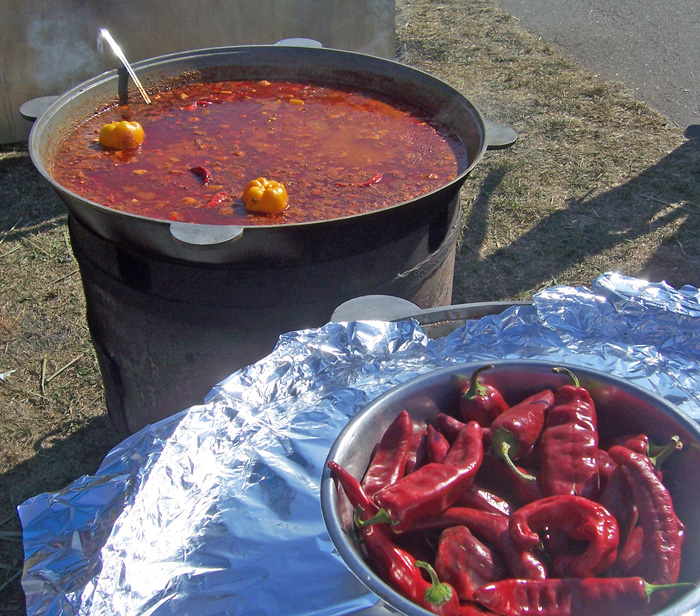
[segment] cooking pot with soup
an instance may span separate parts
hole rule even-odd
[[[514,130],[486,121],[468,99],[439,79],[402,64],[361,54],[320,48],[272,45],[205,49],[158,57],[133,64],[153,103],[147,106],[122,70],[96,76],[57,98],[34,123],[28,145],[36,169],[49,181],[68,208],[70,234],[86,294],[88,323],[100,362],[110,416],[124,433],[197,403],[219,379],[269,353],[281,333],[325,324],[337,306],[354,297],[379,293],[402,297],[425,309],[450,303],[456,245],[461,225],[460,188],[487,149],[509,146],[517,139]],[[286,207],[270,214],[250,211],[242,195],[249,181],[264,179],[284,183],[288,197]],[[143,143],[125,150],[102,146],[99,139],[102,126],[124,120],[142,124]]]

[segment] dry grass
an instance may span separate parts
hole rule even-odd
[[[468,181],[463,192],[468,214],[461,257],[456,270],[455,297],[457,302],[504,299],[528,299],[537,289],[554,283],[587,284],[599,273],[611,269],[630,275],[666,281],[675,286],[700,284],[700,238],[697,232],[700,215],[700,143],[685,139],[683,131],[637,100],[621,84],[603,83],[571,64],[538,39],[521,31],[514,19],[496,9],[490,0],[471,2],[402,2],[397,21],[401,60],[439,76],[468,96],[487,118],[510,125],[519,132],[519,142],[505,152],[489,152]]]
[[[471,99],[487,118],[515,127],[521,138],[508,150],[488,153],[462,189],[466,218],[455,274],[454,303],[530,298],[537,290],[555,284],[586,285],[605,270],[670,282],[673,286],[700,285],[700,143],[685,138],[682,130],[640,102],[619,84],[603,83],[569,63],[545,44],[519,29],[517,22],[497,9],[491,0],[398,0],[396,21],[399,59],[444,79]],[[23,559],[16,505],[37,493],[58,489],[80,475],[93,472],[117,439],[106,417],[99,375],[84,317],[84,297],[69,243],[64,208],[34,170],[23,146],[0,150],[0,398],[0,568],[0,603],[3,615],[18,616],[25,612],[18,578]]]
[[[3,202],[0,218],[0,382],[0,548],[0,613],[10,616],[24,613],[24,601],[18,578],[23,560],[19,523],[14,509],[19,503],[40,492],[59,489],[80,475],[94,471],[105,454],[117,441],[106,417],[98,369],[84,317],[84,301],[80,279],[69,243],[64,209],[33,169],[24,150],[5,147],[0,155],[0,186]]]

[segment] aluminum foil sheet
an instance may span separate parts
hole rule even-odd
[[[203,403],[141,430],[111,450],[94,476],[82,477],[59,492],[38,495],[19,506],[24,535],[25,567],[22,582],[26,594],[28,615],[69,615],[152,616],[166,614],[206,616],[213,615],[327,616],[380,613],[384,610],[337,558],[326,532],[319,505],[319,484],[326,455],[340,430],[354,414],[382,392],[414,376],[446,365],[493,358],[531,358],[567,361],[625,377],[668,398],[695,420],[700,420],[700,406],[695,393],[700,385],[700,292],[691,286],[678,289],[608,273],[595,280],[590,288],[554,287],[535,295],[532,305],[514,306],[501,313],[470,321],[443,338],[430,339],[415,321],[330,323],[318,329],[292,332],[281,336],[275,350],[264,359],[237,372],[214,388]]]

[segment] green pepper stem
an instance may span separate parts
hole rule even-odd
[[[420,560],[416,560],[415,565],[420,568],[425,569],[429,574],[431,581],[431,586],[425,591],[425,600],[430,603],[438,607],[443,605],[452,599],[453,592],[450,585],[440,581],[435,570],[429,563]]]
[[[649,445],[647,454],[656,469],[660,468],[662,464],[666,461],[674,451],[682,449],[683,445],[678,435],[674,435],[668,444],[655,446],[655,445]]]
[[[508,430],[502,429],[498,429],[492,435],[492,446],[497,456],[501,458],[513,473],[524,480],[531,481],[536,481],[535,477],[524,472],[515,464],[510,455],[511,450],[516,456],[518,452],[518,447],[514,436]]]
[[[378,523],[384,523],[393,524],[395,521],[391,519],[388,513],[385,509],[379,509],[376,514],[365,520],[360,519],[359,515],[354,515],[354,521],[357,526],[367,526]]]
[[[575,387],[580,387],[580,382],[577,376],[571,371],[566,368],[562,367],[554,367],[552,372],[559,373],[564,373],[568,375],[572,380]]]
[[[485,394],[487,389],[483,385],[479,383],[478,378],[481,372],[491,369],[495,366],[491,365],[485,365],[473,371],[471,377],[469,389],[463,393],[462,397],[468,399],[472,399]]]
[[[363,522],[361,518],[362,513],[364,513],[364,509],[361,505],[357,505],[357,506],[353,511],[353,521],[356,526],[361,526]]]
[[[657,591],[671,590],[675,590],[679,588],[689,588],[697,586],[695,583],[685,582],[676,583],[672,584],[651,584],[645,581],[644,582],[644,588],[647,599],[649,602],[652,594]]]

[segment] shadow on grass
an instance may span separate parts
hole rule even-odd
[[[0,152],[0,198],[2,202],[0,209],[0,239],[10,232],[15,236],[27,233],[29,228],[34,233],[65,224],[63,217],[67,214],[67,210],[51,186],[35,168],[26,150],[26,144],[16,144],[16,147],[4,147]]]
[[[496,168],[485,177],[479,196],[468,215],[455,274],[455,302],[460,303],[518,297],[529,290],[551,285],[563,271],[582,265],[591,269],[598,261],[603,271],[616,270],[623,274],[656,281],[664,281],[677,288],[687,284],[700,287],[700,148],[700,127],[692,126],[686,133],[688,140],[661,160],[625,184],[597,196],[568,202],[567,207],[544,217],[541,221],[514,241],[483,258],[479,256],[487,225],[490,194],[498,188],[506,172]],[[646,243],[661,233],[664,239],[654,251],[647,254]]]
[[[24,597],[18,572],[22,568],[24,560],[23,547],[21,540],[21,527],[16,507],[28,499],[41,493],[58,491],[81,476],[94,474],[105,456],[120,441],[106,415],[87,420],[77,429],[64,436],[57,434],[49,434],[35,444],[35,455],[31,458],[0,475],[0,492],[3,496],[0,507],[0,613],[4,616],[24,616],[26,612]]]

